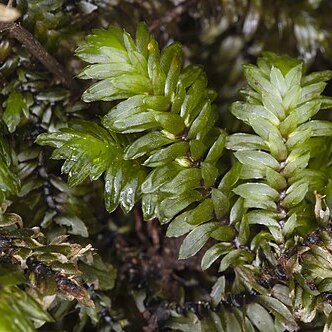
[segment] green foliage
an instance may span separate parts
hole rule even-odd
[[[331,154],[332,128],[330,118],[331,98],[322,95],[332,75],[330,70],[305,74],[317,54],[327,63],[315,62],[315,68],[325,67],[329,60],[330,20],[327,14],[331,5],[326,1],[275,2],[210,0],[193,7],[192,2],[154,1],[35,1],[20,0],[15,2],[22,15],[19,23],[31,32],[53,56],[58,58],[73,75],[89,81],[80,103],[75,92],[60,87],[61,77],[54,78],[9,34],[0,37],[0,77],[3,82],[0,93],[0,207],[0,329],[7,331],[59,330],[88,331],[158,330],[163,331],[265,331],[330,330],[332,318],[331,303]],[[137,24],[136,37],[115,25],[105,30],[113,20],[131,32],[142,15],[146,18],[161,47],[144,24]],[[242,72],[248,84],[241,92],[244,101],[236,101],[226,113],[229,100],[237,96],[237,88],[243,85]],[[188,59],[202,64],[222,100],[215,105],[216,93],[209,88],[203,66],[189,65]],[[294,55],[305,61],[263,52],[266,48]],[[240,65],[262,54],[255,65]],[[83,42],[83,37],[91,27],[98,27]],[[169,40],[185,40],[185,48]],[[175,241],[158,237],[164,232]],[[162,226],[160,231],[152,221],[157,219]],[[174,250],[181,260],[176,263]],[[142,223],[140,209],[147,223]],[[81,61],[88,63],[83,70]],[[175,2],[179,7],[172,11]]]
[[[82,95],[85,101],[119,101],[102,119],[101,123],[108,131],[94,125],[94,133],[86,123],[82,129],[66,129],[59,133],[42,134],[37,142],[57,147],[52,158],[67,159],[61,170],[69,173],[71,185],[81,181],[89,175],[91,179],[97,178],[112,162],[111,152],[117,144],[119,162],[141,165],[143,178],[136,172],[131,175],[133,184],[128,186],[132,192],[139,192],[145,219],[157,218],[161,223],[169,223],[167,235],[177,237],[189,233],[183,241],[179,254],[180,259],[189,258],[201,250],[211,238],[217,241],[202,257],[202,268],[206,269],[221,259],[218,272],[223,275],[232,269],[236,280],[223,279],[223,287],[215,288],[214,297],[219,298],[216,302],[225,301],[228,293],[254,292],[253,300],[243,306],[244,316],[235,309],[229,310],[217,318],[213,315],[201,321],[191,317],[174,317],[167,326],[184,332],[190,325],[198,331],[211,330],[253,330],[275,329],[293,331],[299,329],[294,316],[307,323],[317,316],[296,316],[297,292],[308,292],[307,283],[312,282],[318,289],[322,279],[313,276],[308,261],[318,259],[311,246],[305,252],[303,266],[294,265],[298,258],[298,252],[291,249],[306,246],[303,237],[319,227],[325,227],[320,218],[315,221],[313,192],[323,193],[328,183],[328,171],[331,152],[325,142],[332,134],[331,122],[312,119],[322,109],[331,107],[331,99],[320,95],[332,74],[325,72],[303,76],[302,64],[294,60],[268,53],[258,61],[258,66],[249,65],[244,68],[249,87],[243,91],[245,102],[235,102],[230,110],[236,117],[252,128],[255,134],[238,133],[228,136],[215,125],[216,111],[212,104],[215,93],[208,89],[205,75],[200,67],[190,66],[183,68],[181,48],[178,44],[171,44],[160,52],[155,41],[143,25],[139,25],[135,38],[117,28],[96,32],[76,51],[80,57],[91,64],[82,71],[81,78],[99,79]],[[226,165],[220,160],[225,146],[234,152],[236,161],[231,169],[226,172]],[[314,310],[328,315],[322,300],[315,300]],[[120,167],[120,174],[111,175],[115,182],[121,183],[126,170]],[[312,300],[320,298],[320,291],[311,291]],[[105,183],[107,197],[108,172]],[[280,269],[280,275],[272,271],[276,268]],[[110,144],[110,137],[118,137]],[[284,279],[290,283],[288,287],[284,285]],[[114,201],[114,209],[120,201]]]

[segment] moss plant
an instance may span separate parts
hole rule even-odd
[[[216,280],[211,293],[211,306],[198,322],[193,313],[185,317],[174,313],[165,325],[170,329],[184,331],[193,326],[199,331],[295,331],[307,326],[324,326],[324,331],[330,331],[332,318],[330,301],[332,288],[331,259],[331,228],[329,211],[323,202],[330,175],[332,126],[330,121],[321,120],[319,114],[331,107],[331,98],[321,95],[331,75],[329,71],[306,75],[302,63],[294,59],[267,53],[258,59],[258,64],[245,66],[244,71],[248,86],[242,92],[244,101],[232,103],[231,113],[247,125],[248,132],[230,134],[218,123],[214,92],[207,87],[207,80],[202,68],[198,66],[184,66],[181,46],[175,42],[160,51],[156,42],[144,25],[139,24],[135,39],[117,27],[95,31],[77,50],[77,55],[90,64],[80,73],[80,78],[97,80],[83,95],[83,102],[112,101],[110,109],[101,119],[100,123],[85,121],[75,122],[59,131],[41,134],[36,143],[55,147],[52,158],[66,160],[61,171],[67,173],[70,185],[77,185],[88,177],[93,181],[103,175],[106,208],[111,213],[118,205],[126,212],[131,211],[136,203],[141,204],[145,220],[157,218],[161,224],[168,224],[167,236],[178,237],[186,234],[179,252],[179,259],[189,258],[205,247],[201,265],[203,270],[217,265]],[[231,151],[231,165],[225,148]]]

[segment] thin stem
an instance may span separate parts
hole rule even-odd
[[[172,21],[183,14],[184,11],[196,2],[196,0],[189,0],[178,6],[176,6],[171,10],[167,12],[163,15],[163,17],[157,19],[152,22],[150,26],[150,31],[152,32],[156,30],[162,26]]]
[[[51,72],[59,79],[61,83],[67,87],[75,95],[80,93],[80,88],[76,82],[73,79],[71,74],[67,72],[65,68],[51,56],[34,36],[20,25],[16,23],[12,22],[0,22],[0,32],[8,31],[11,37],[17,40],[30,51],[31,54],[36,58]]]

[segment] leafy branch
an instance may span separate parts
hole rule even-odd
[[[213,102],[216,94],[207,87],[207,80],[202,67],[192,65],[184,67],[181,45],[173,43],[160,52],[155,40],[142,23],[138,27],[135,40],[126,32],[116,27],[106,30],[96,30],[77,51],[77,55],[90,64],[80,73],[81,78],[98,80],[82,94],[84,102],[109,101],[115,104],[99,123],[77,122],[59,132],[45,133],[38,137],[37,143],[57,148],[51,156],[55,159],[66,159],[61,172],[69,174],[69,185],[76,185],[88,178],[95,180],[104,174],[106,207],[110,213],[119,205],[128,213],[140,199],[145,220],[156,218],[163,224],[169,223],[167,235],[177,237],[187,234],[180,248],[179,258],[184,259],[193,256],[209,242],[213,246],[206,250],[202,259],[202,268],[206,269],[219,262],[219,275],[212,292],[212,301],[217,305],[227,299],[228,294],[242,294],[250,291],[254,295],[250,303],[240,303],[246,314],[242,315],[236,305],[222,311],[218,319],[210,312],[210,322],[218,331],[228,330],[230,325],[234,331],[251,330],[298,330],[298,321],[308,323],[320,315],[329,316],[332,310],[326,308],[326,292],[330,291],[327,271],[316,270],[314,266],[330,266],[329,256],[330,216],[315,200],[314,191],[324,195],[329,178],[330,167],[332,126],[330,122],[314,118],[319,111],[331,107],[331,99],[321,95],[331,75],[330,71],[304,75],[302,65],[297,60],[268,53],[258,60],[258,66],[245,66],[248,88],[242,91],[246,101],[233,103],[231,113],[253,129],[253,133],[237,133],[229,136],[216,125],[217,112]],[[306,234],[322,229],[325,238],[320,238],[327,250],[306,241]],[[233,152],[234,162],[230,168],[224,157],[224,146]],[[325,329],[329,328],[331,318],[324,318]],[[304,312],[305,302],[313,309]]]

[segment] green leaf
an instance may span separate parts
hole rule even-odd
[[[249,123],[250,125],[253,129],[264,141],[268,141],[271,134],[276,136],[280,136],[279,130],[278,130],[276,126],[271,123],[271,122],[263,118],[262,118],[255,116],[253,116],[249,118]]]
[[[75,216],[59,216],[54,219],[57,224],[65,226],[70,227],[69,231],[68,231],[70,234],[79,235],[83,237],[87,237],[89,236],[87,227],[86,226],[83,222],[82,220]]]
[[[214,112],[215,111],[211,106],[210,101],[207,101],[201,109],[199,114],[192,124],[189,130],[188,134],[188,138],[191,139],[195,138],[199,140],[202,140],[208,132],[213,126],[215,121],[216,116]]]
[[[236,222],[240,221],[245,210],[244,207],[244,199],[241,197],[239,197],[233,205],[230,212],[230,224],[236,223]]]
[[[197,191],[192,191],[190,192],[185,192],[180,195],[171,196],[163,200],[160,205],[159,212],[161,216],[161,220],[159,221],[163,222],[168,221],[174,217],[183,210],[189,206],[189,205],[202,199],[202,195]]]
[[[234,228],[228,225],[221,225],[210,234],[211,238],[212,238],[218,241],[229,241],[233,240],[236,234],[236,232]]]
[[[260,137],[256,135],[249,134],[243,133],[239,133],[231,135],[227,138],[226,148],[237,151],[248,150],[267,150],[267,146],[264,140]]]
[[[160,54],[157,42],[152,38],[151,37],[148,47],[149,54],[148,59],[148,74],[152,84],[153,89],[153,93],[156,95],[162,95],[164,91],[166,77],[164,72],[162,69],[160,62]]]
[[[286,118],[286,113],[282,104],[282,100],[279,97],[271,95],[272,94],[263,93],[262,96],[262,103],[265,108],[271,112],[280,120],[284,120],[285,116]]]
[[[297,205],[302,202],[307,193],[308,189],[308,184],[306,183],[302,183],[302,181],[299,181],[290,186],[286,192],[286,196],[283,200],[283,205],[288,209],[293,207]]]
[[[322,71],[310,73],[310,74],[303,77],[302,82],[302,83],[304,86],[312,84],[319,82],[325,81],[329,81],[332,77],[332,72],[328,70],[324,71]]]
[[[185,86],[188,87],[190,86],[181,106],[180,111],[180,115],[184,120],[186,126],[190,126],[193,121],[198,115],[201,119],[199,122],[201,123],[206,121],[208,115],[211,111],[211,106],[208,99],[206,101],[205,94],[207,82],[206,76],[201,67],[187,67],[183,72],[180,78],[180,82]],[[203,108],[204,108],[204,116],[200,115]]]
[[[166,96],[171,97],[175,90],[178,82],[182,67],[182,47],[178,43],[174,43],[169,46],[163,50],[161,57],[161,64],[165,73],[166,73],[165,88],[164,92]]]
[[[288,85],[286,82],[285,78],[279,69],[273,66],[272,67],[270,73],[270,80],[272,85],[278,90],[280,95],[283,96],[285,93],[288,87]]]
[[[252,260],[254,256],[252,253],[246,250],[242,249],[236,249],[226,254],[228,255],[225,255],[220,264],[218,272],[222,272],[224,271],[228,268],[233,265],[237,265],[244,262],[248,262]]]
[[[242,218],[239,227],[239,233],[238,238],[240,243],[242,244],[246,244],[248,241],[250,233],[250,229],[249,222],[247,215],[245,213]]]
[[[146,24],[141,22],[137,25],[136,34],[136,43],[137,49],[147,60],[148,56],[148,44],[150,40],[150,35],[147,27]]]
[[[199,140],[190,140],[189,144],[190,146],[190,152],[191,158],[195,161],[199,160],[203,155],[206,151],[207,147],[204,143]]]
[[[87,262],[83,262],[81,259],[78,263],[79,269],[83,274],[82,278],[85,282],[89,284],[93,284],[94,289],[105,290],[109,290],[113,288],[115,283],[116,277],[116,271],[114,267],[110,264],[103,262],[99,255],[95,255],[94,254],[92,264]]]
[[[184,171],[182,167],[176,163],[171,163],[173,164],[170,164],[160,168],[156,168],[154,171],[150,172],[148,176],[142,184],[141,188],[142,192],[142,193],[146,194],[155,192],[159,189],[164,185],[168,186],[169,182],[170,182],[176,177],[180,175],[179,173],[183,171]],[[184,176],[184,181],[186,178],[186,176]],[[183,176],[179,177],[183,179]]]
[[[192,225],[185,222],[186,217],[190,214],[191,211],[185,211],[175,218],[168,226],[166,236],[171,237],[178,237],[183,235],[195,228],[195,225]]]
[[[153,167],[159,167],[164,165],[175,160],[177,158],[183,156],[185,156],[189,149],[189,145],[188,142],[180,142],[169,145],[168,147],[161,149],[153,154],[144,162],[144,166]]]
[[[284,225],[282,229],[282,233],[287,236],[291,235],[294,230],[299,226],[301,226],[301,225],[297,218],[297,216],[294,212],[288,219]]]
[[[196,168],[192,169],[184,169],[180,170],[178,174],[170,181],[166,183],[161,186],[160,190],[167,193],[178,194],[180,194],[186,191],[201,187],[201,170]]]
[[[269,296],[262,295],[258,295],[256,298],[258,303],[262,305],[264,307],[269,310],[275,315],[280,315],[284,320],[284,324],[289,330],[290,331],[295,331],[299,328],[298,327],[296,323],[292,314],[286,306],[278,300]]]
[[[38,136],[37,143],[41,145],[48,145],[54,138],[58,140],[56,144],[57,148],[52,154],[52,158],[57,159],[67,159],[62,167],[62,172],[69,174],[69,185],[74,186],[82,182],[89,176],[93,180],[98,179],[108,166],[112,157],[112,149],[117,154],[118,152],[108,133],[102,128],[96,124],[85,121],[81,121],[74,124],[74,128],[67,128],[61,129],[62,133],[46,134],[42,134]]]
[[[201,268],[204,270],[208,269],[219,257],[230,252],[233,248],[232,244],[223,242],[222,243],[218,243],[213,246],[206,251],[202,259],[201,264]]]
[[[218,189],[219,189],[226,194],[229,194],[234,187],[234,186],[238,181],[240,177],[241,171],[241,164],[239,163],[237,163],[226,173],[220,182]]]
[[[2,117],[4,122],[7,126],[10,133],[13,133],[16,129],[16,128],[20,121],[22,112],[27,117],[29,113],[29,111],[28,106],[24,97],[21,93],[15,90],[10,93],[10,94],[6,102],[6,107]]]
[[[128,98],[132,96],[138,95],[149,94],[151,91],[151,84],[148,78],[143,77],[132,74],[126,73],[121,75],[106,79],[96,83],[91,86],[83,93],[82,98],[83,102],[90,102],[100,100],[105,101],[109,101],[123,99]]]
[[[315,100],[306,103],[302,105],[297,108],[281,123],[280,128],[280,132],[281,132],[283,136],[287,136],[295,130],[298,126],[298,125],[303,123],[307,121],[312,117],[319,111],[321,103],[320,101]]]
[[[310,153],[306,153],[306,154],[299,156],[289,156],[286,161],[286,165],[281,174],[286,177],[290,177],[295,175],[298,171],[306,168],[310,159]]]
[[[179,255],[179,259],[185,259],[190,257],[196,254],[205,244],[208,240],[210,236],[210,233],[219,225],[216,223],[210,222],[212,223],[206,223],[198,226],[189,233],[184,240],[180,248]]]
[[[153,151],[158,149],[165,145],[172,143],[173,141],[161,133],[156,131],[157,132],[152,132],[145,135],[141,137],[136,140],[126,148],[124,156],[125,159],[135,159],[147,154],[149,154]]]
[[[271,199],[276,200],[278,199],[280,195],[277,191],[266,184],[262,183],[245,183],[240,185],[233,189],[233,192],[242,197],[246,199],[255,200],[267,200]]]
[[[0,159],[0,200],[1,202],[7,197],[18,192],[20,185],[20,181],[18,177],[12,172],[8,166],[4,161]]]
[[[166,112],[155,112],[154,115],[157,122],[161,127],[170,133],[175,135],[179,135],[184,131],[185,127],[185,125],[181,117],[177,114]]]
[[[275,171],[270,168],[267,168],[266,171],[266,176],[267,184],[271,187],[277,190],[281,190],[287,187],[287,182],[285,178],[278,172]]]
[[[244,69],[245,76],[250,86],[255,90],[260,93],[261,93],[265,92],[274,95],[278,95],[278,90],[275,89],[275,88],[270,82],[267,77],[264,76],[263,72],[256,67],[257,66],[250,65],[246,65],[245,64]]]
[[[198,206],[191,210],[189,214],[186,216],[185,221],[186,223],[195,225],[199,225],[208,221],[209,221],[214,218],[214,206],[212,201],[213,200],[208,198],[208,199],[203,200]]]
[[[201,164],[201,170],[202,178],[204,182],[204,186],[207,188],[213,187],[216,181],[216,180],[220,174],[219,175],[219,171],[217,167],[210,163],[203,161]]]
[[[220,131],[220,134],[216,141],[214,142],[209,151],[205,159],[206,162],[212,163],[216,163],[221,156],[222,155],[226,140],[226,134],[224,131]]]
[[[288,137],[286,144],[287,148],[290,150],[297,146],[306,142],[311,138],[312,134],[312,131],[309,127],[308,129],[299,131],[297,130],[291,133]]]
[[[266,309],[259,304],[257,303],[252,303],[248,305],[247,304],[246,313],[247,315],[253,324],[256,326],[259,331],[263,332],[270,331],[274,331],[274,324],[273,320],[271,316]]]
[[[134,206],[140,196],[140,188],[142,183],[145,178],[145,172],[142,167],[129,161],[125,161],[120,157],[113,160],[113,161],[108,168],[105,175],[105,203],[107,211],[110,212],[114,211],[120,203],[123,210],[128,213]]]
[[[311,130],[312,132],[312,137],[327,136],[332,136],[332,123],[328,121],[318,120],[312,120],[299,126],[297,130],[300,131]]]
[[[248,222],[251,224],[259,224],[268,226],[277,227],[279,228],[279,225],[276,219],[275,220],[275,216],[273,213],[265,211],[252,211],[247,213]]]
[[[265,152],[257,151],[238,151],[234,153],[235,157],[243,164],[253,168],[262,168],[265,170],[266,167],[269,167],[277,171],[280,167],[278,161],[269,154]]]
[[[232,114],[240,120],[244,122],[249,124],[252,117],[253,118],[258,118],[263,119],[271,125],[276,126],[278,126],[280,122],[277,116],[266,108],[260,105],[254,105],[246,103],[240,102],[236,102],[232,104],[231,110]]]
[[[278,161],[280,162],[284,161],[287,157],[288,152],[287,149],[287,148],[281,135],[276,135],[272,133],[269,136],[269,138],[268,143],[271,155]]]
[[[212,288],[210,296],[211,296],[213,305],[216,306],[220,303],[224,295],[226,283],[225,276],[220,276],[214,284]]]
[[[215,213],[216,214],[216,218],[219,219],[221,218],[228,212],[230,203],[226,195],[221,191],[217,189],[213,188],[211,190],[211,196]]]

